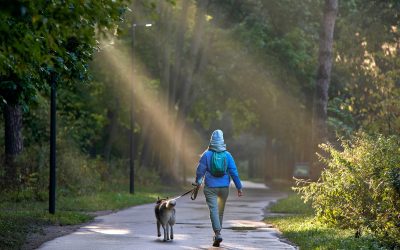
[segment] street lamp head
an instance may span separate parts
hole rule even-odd
[[[150,23],[133,23],[133,27],[141,26],[150,27],[154,24]]]

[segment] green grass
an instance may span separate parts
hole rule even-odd
[[[24,243],[28,234],[32,232],[40,232],[45,225],[72,225],[84,223],[93,219],[89,212],[108,210],[117,210],[137,205],[155,202],[158,196],[163,197],[167,196],[172,197],[171,193],[179,194],[178,190],[169,190],[161,192],[161,187],[152,187],[139,189],[134,195],[122,191],[102,192],[92,194],[77,196],[72,195],[64,196],[57,195],[56,206],[56,213],[53,215],[48,213],[48,201],[35,201],[24,193],[17,197],[8,195],[2,196],[9,198],[0,200],[0,249],[20,249]]]
[[[18,210],[16,205],[9,207],[12,209],[0,210],[0,249],[19,249],[25,241],[27,235],[31,232],[41,231],[41,228],[46,225],[71,225],[83,223],[92,220],[93,216],[84,213],[69,211],[59,211],[54,215],[50,214],[45,210],[39,208],[38,204],[33,204],[31,209],[18,208]],[[2,203],[2,207],[6,206]]]
[[[13,214],[9,214],[2,212],[0,215],[0,249],[19,249],[23,243],[26,237],[29,232],[34,231],[34,227],[30,225],[36,225],[40,223],[40,220],[35,219],[32,215],[27,217],[19,215]]]
[[[309,204],[304,204],[297,194],[291,194],[288,198],[280,200],[269,208],[271,212],[280,213],[288,213],[288,216],[270,217],[266,218],[266,222],[275,225],[283,234],[287,239],[294,243],[302,249],[309,250],[309,249],[328,250],[347,249],[345,250],[358,249],[386,249],[380,245],[379,242],[368,235],[364,235],[359,238],[354,238],[355,232],[351,230],[335,228],[330,227],[319,222],[314,219],[313,211]]]
[[[68,197],[63,197],[59,199],[59,203],[62,209],[72,211],[91,211],[110,210],[114,210],[142,204],[155,202],[157,198],[157,194],[155,193],[138,192],[133,195],[126,192],[104,192],[95,195],[83,196],[78,197],[74,198]]]
[[[302,201],[300,197],[296,194],[290,194],[287,198],[280,200],[279,201],[269,208],[271,212],[276,213],[300,214],[313,214],[314,212],[310,204],[308,202],[307,204]]]

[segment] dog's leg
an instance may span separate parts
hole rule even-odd
[[[159,221],[157,221],[157,234],[159,238],[161,236],[160,227],[161,225]]]
[[[175,209],[172,210],[172,215],[169,221],[170,229],[171,233],[170,231],[170,235],[171,241],[174,237],[173,232],[173,227],[175,223],[176,218],[175,217]]]
[[[170,225],[169,227],[169,223],[167,223],[166,226],[167,240],[170,240],[169,229]]]
[[[163,239],[164,242],[167,241],[167,236],[166,227],[163,223],[162,225],[164,233],[164,241]]]

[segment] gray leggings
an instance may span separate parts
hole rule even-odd
[[[215,233],[220,232],[222,228],[223,216],[226,201],[228,197],[229,193],[229,187],[217,187],[219,188],[204,187],[204,192],[206,199],[207,204],[209,208],[210,213],[210,217],[213,229]]]

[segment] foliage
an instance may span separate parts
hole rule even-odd
[[[63,88],[58,91],[58,102],[60,129],[62,129],[61,134],[66,135],[74,142],[80,151],[86,152],[90,152],[95,144],[101,141],[103,129],[106,126],[107,120],[104,108],[97,103],[104,90],[104,85],[94,81],[88,83],[83,85],[72,85],[67,88]]]
[[[309,134],[311,102],[315,73],[319,24],[322,12],[322,1],[305,0],[262,1],[258,0],[240,1],[209,1],[204,37],[201,42],[202,57],[199,63],[205,69],[193,78],[193,98],[188,108],[189,116],[184,119],[189,127],[194,126],[201,136],[215,126],[232,127],[236,135],[245,131],[266,137],[269,143],[281,146],[268,151],[282,163],[290,157],[294,161],[306,161]],[[2,38],[7,40],[15,60],[15,78],[19,81],[3,80],[2,86],[26,101],[24,120],[25,147],[40,160],[32,173],[45,168],[46,152],[42,147],[47,143],[48,127],[48,103],[47,66],[56,65],[62,75],[58,92],[58,131],[71,139],[68,147],[78,147],[74,153],[66,153],[71,157],[81,152],[90,156],[73,162],[82,162],[103,156],[107,160],[124,161],[128,156],[128,147],[130,94],[125,78],[131,72],[128,66],[117,75],[104,52],[97,53],[89,69],[87,66],[98,46],[93,28],[101,24],[104,32],[114,30],[121,13],[126,5],[126,1],[88,1],[88,5],[74,6],[78,1],[71,0],[61,7],[59,1],[52,1],[49,6],[43,8],[44,0],[35,5],[28,1],[19,1],[1,10],[4,20],[11,20],[19,25],[11,26],[5,22],[1,24]],[[389,28],[397,25],[395,15],[396,1],[371,1],[354,0],[341,3],[335,38],[335,58],[328,110],[328,124],[332,134],[348,137],[358,128],[390,134],[398,131],[398,96],[398,68],[399,58],[393,48],[398,38],[398,30]],[[181,65],[183,73],[175,72],[174,66],[175,56],[180,53],[184,65],[188,64],[198,1],[190,3],[182,51],[175,47],[183,1],[172,1],[167,5],[154,1],[134,1],[135,15],[126,17],[135,21],[153,19],[155,25],[148,29],[137,29],[135,40],[136,73],[146,75],[145,88],[151,88],[161,102],[174,96],[172,89],[179,91],[184,72],[189,71]],[[162,144],[150,142],[161,134],[152,127],[146,135],[144,127],[154,118],[149,118],[149,107],[135,101],[135,123],[136,155],[153,168],[169,164],[156,158]],[[125,23],[118,26],[123,36],[113,44],[124,56],[120,58],[121,65],[130,63],[132,39],[129,24]],[[163,78],[165,69],[170,73],[169,78],[179,80],[179,85],[167,84]],[[84,27],[74,19],[78,15],[86,15],[88,25]],[[90,84],[65,84],[87,79],[87,72],[93,75]],[[109,126],[112,122],[114,116],[118,133],[111,138]],[[102,173],[112,165],[95,159]],[[377,71],[366,66],[365,59],[373,60]],[[164,20],[160,11],[168,8],[169,16]],[[163,67],[164,52],[168,53],[168,65]],[[290,170],[293,162],[288,162],[282,169]],[[39,43],[31,43],[30,36],[34,39],[40,35]],[[174,117],[177,106],[168,110]],[[0,63],[7,72],[6,59]],[[228,122],[222,121],[222,117],[233,118]],[[144,154],[144,148],[156,153]],[[95,170],[93,179],[98,178],[99,173]],[[0,57],[8,55],[0,49]],[[75,171],[62,169],[70,175]],[[76,169],[86,165],[79,163]],[[104,13],[110,4],[109,13]],[[92,12],[86,13],[90,6]],[[110,148],[108,155],[105,148]],[[57,33],[61,29],[66,32]]]
[[[355,124],[356,122],[350,110],[352,109],[351,105],[348,100],[344,100],[339,97],[334,97],[336,98],[332,98],[328,104],[327,110],[328,114],[328,119],[327,121],[328,127],[331,131],[335,131],[337,137],[342,137],[349,138],[353,133],[356,126]]]
[[[58,171],[57,180],[60,192],[65,195],[66,193],[79,194],[91,193],[101,189],[102,186],[101,179],[102,174],[106,172],[106,167],[97,159],[92,159],[81,153],[74,143],[69,147],[67,139],[66,144],[58,146],[59,157],[57,159],[57,169]]]
[[[304,96],[311,90],[316,62],[316,47],[318,32],[317,28],[320,14],[319,3],[307,1],[272,1],[266,2],[254,0],[236,5],[230,1],[220,1],[213,3],[215,7],[210,9],[210,13],[215,15],[215,24],[230,27],[222,30],[216,29],[214,35],[220,39],[211,46],[215,51],[210,59],[209,73],[215,74],[215,81],[230,93],[230,98],[226,98],[227,106],[221,105],[234,114],[234,124],[238,126],[237,133],[250,128],[267,135],[274,134],[274,136],[289,144],[294,144],[293,140],[298,136],[298,130],[303,131],[303,124],[306,104]],[[234,89],[239,91],[229,91]]]
[[[129,187],[129,172],[127,166],[129,165],[127,159],[113,159],[109,164],[99,157],[93,158],[80,151],[76,144],[71,140],[60,134],[57,146],[59,155],[57,158],[57,187],[58,195],[68,197],[74,195],[90,195],[99,192],[120,190],[123,187]],[[49,168],[47,159],[48,153],[48,147],[33,145],[25,149],[24,153],[18,157],[17,163],[18,169],[18,189],[14,190],[9,190],[3,194],[5,200],[11,200],[16,202],[27,201],[43,201],[47,200],[48,190],[47,191],[48,183]],[[141,167],[135,170],[136,182],[137,186],[158,186],[160,182],[159,172]]]
[[[126,7],[126,0],[106,1],[87,1],[83,2],[74,0],[64,1],[55,0],[51,1],[34,1],[21,0],[10,3],[0,2],[0,17],[2,21],[0,25],[0,31],[2,35],[0,39],[0,92],[1,98],[0,109],[14,107],[17,112],[4,116],[4,122],[9,125],[14,120],[21,120],[23,116],[21,110],[27,112],[33,103],[38,101],[38,96],[49,92],[49,81],[55,81],[61,87],[73,86],[77,81],[82,82],[88,79],[88,64],[93,54],[98,48],[96,37],[103,36],[110,33],[116,35],[118,30],[118,24]],[[16,133],[5,146],[6,160],[4,167],[5,175],[0,182],[5,183],[7,178],[12,183],[14,176],[13,166],[15,158],[23,150],[22,126],[11,126],[10,133]],[[10,150],[16,144],[20,145],[15,153]],[[38,140],[39,134],[34,133],[33,140]],[[32,125],[37,125],[33,120]]]
[[[354,128],[361,128],[367,132],[380,133],[387,135],[399,133],[400,126],[399,115],[399,85],[400,73],[399,68],[400,58],[398,54],[399,28],[398,10],[400,6],[398,1],[371,1],[355,0],[341,3],[340,14],[336,29],[335,58],[334,75],[332,79],[333,87],[330,95],[339,97],[348,108],[345,112],[351,114],[354,118]]]
[[[2,35],[0,39],[0,88],[3,101],[14,104],[23,104],[27,109],[29,103],[35,99],[38,91],[49,89],[45,83],[49,80],[49,70],[56,70],[62,83],[69,83],[73,79],[84,79],[87,75],[87,65],[97,47],[96,32],[105,35],[107,30],[117,28],[116,24],[124,11],[126,4],[125,0],[111,1],[87,1],[83,4],[79,1],[74,0],[64,1],[31,1],[21,0],[13,2],[13,4],[3,3],[0,12],[0,17],[3,21],[0,26],[0,31]]]
[[[276,213],[289,214],[285,216],[274,216],[265,218],[266,223],[271,223],[274,225],[283,233],[284,237],[294,243],[302,249],[376,249],[385,249],[371,234],[364,235],[358,238],[354,238],[354,231],[350,229],[345,229],[336,227],[332,227],[318,221],[314,217],[314,210],[309,202],[304,204],[299,194],[292,194],[285,198],[277,201],[277,203],[273,204],[269,207],[269,211]]]
[[[86,155],[81,153],[75,143],[61,135],[58,140],[58,153],[60,154],[57,160],[57,185],[61,194],[70,193],[70,192],[78,194],[91,192],[98,190],[102,187],[101,180],[101,175],[105,170],[97,159],[91,159]],[[41,200],[45,199],[48,183],[49,169],[48,154],[49,156],[48,147],[41,145],[31,145],[17,158],[16,162],[18,177],[16,181],[18,188],[14,192],[16,201],[25,198]]]
[[[323,172],[319,182],[308,183],[295,189],[302,194],[302,198],[306,201],[311,201],[317,217],[320,221],[328,224],[357,230],[356,235],[360,235],[363,231],[369,231],[383,241],[393,246],[400,246],[400,163],[400,138],[396,136],[387,137],[380,135],[372,136],[360,133],[348,141],[342,141],[342,151],[336,149],[329,145],[322,145],[322,148],[331,156],[322,158],[328,166]]]

